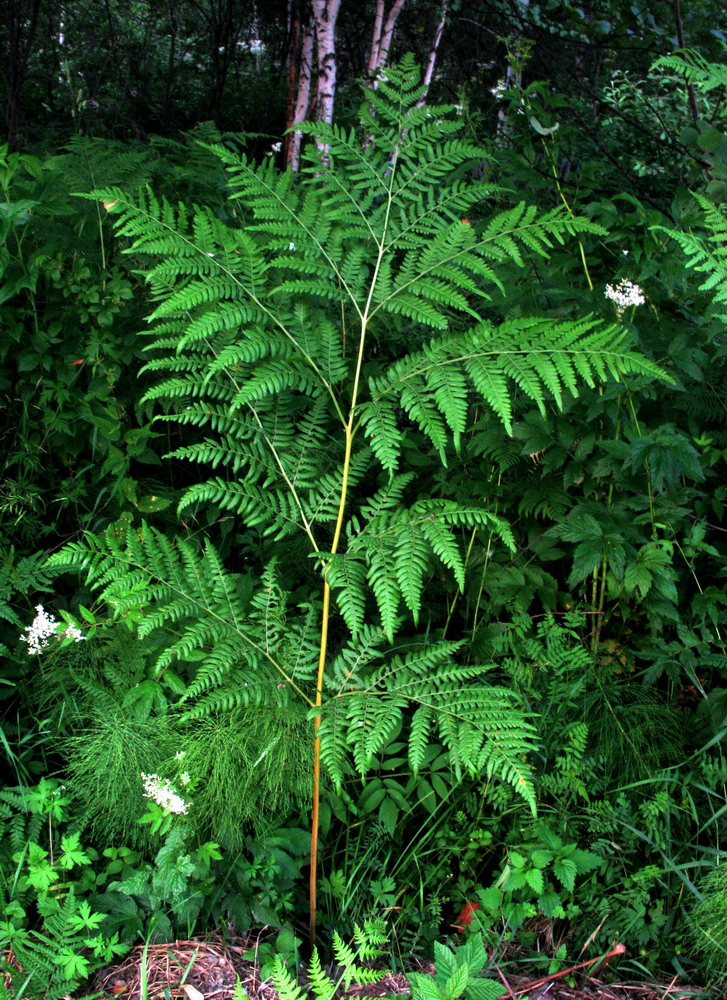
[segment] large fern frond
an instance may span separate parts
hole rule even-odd
[[[713,300],[718,303],[727,302],[727,219],[724,213],[700,193],[693,194],[702,211],[706,234],[684,232],[663,227],[653,227],[668,233],[677,243],[688,258],[688,266],[707,276],[699,288],[713,293]]]
[[[115,617],[134,624],[140,639],[162,629],[168,636],[154,663],[158,674],[177,661],[197,666],[181,702],[191,702],[214,689],[214,698],[207,698],[202,709],[188,708],[195,715],[234,705],[247,704],[272,697],[278,702],[292,693],[302,694],[300,685],[309,682],[314,662],[289,664],[287,656],[310,646],[310,641],[295,643],[285,619],[285,595],[276,582],[274,564],[267,569],[249,606],[240,599],[236,575],[226,572],[214,547],[207,542],[201,552],[190,542],[179,539],[173,542],[145,522],[138,527],[129,527],[120,539],[113,525],[101,536],[70,544],[49,560],[49,567],[58,571],[76,570],[84,573]]]

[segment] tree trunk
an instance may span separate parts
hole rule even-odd
[[[175,2],[168,4],[167,12],[169,17],[170,41],[167,63],[167,68],[161,106],[161,122],[164,126],[171,118],[175,73],[176,47],[179,28],[175,13]]]
[[[291,31],[291,54],[289,68],[289,92],[287,130],[307,119],[309,109],[312,80],[312,70],[315,28],[309,11],[299,5],[292,20]],[[300,132],[291,132],[285,138],[285,163],[294,173],[299,169],[302,136]]]
[[[386,64],[397,19],[406,0],[395,0],[388,14],[384,20],[385,8],[385,0],[377,0],[373,35],[371,49],[368,62],[368,76],[372,86],[376,87],[375,76]]]
[[[440,19],[435,32],[433,43],[428,56],[426,69],[424,75],[423,84],[426,89],[421,99],[418,103],[422,106],[425,102],[426,98],[433,77],[440,44],[446,21],[449,0],[444,0],[442,5]]]
[[[29,60],[36,32],[41,0],[35,0],[30,4],[21,0],[8,0],[6,11],[7,62],[6,75],[7,84],[6,99],[8,122],[7,135],[10,149],[18,148],[19,139],[21,92],[26,78]]]
[[[317,60],[316,113],[316,120],[332,124],[336,87],[336,76],[337,72],[335,42],[336,23],[340,7],[340,0],[311,0],[315,27]]]

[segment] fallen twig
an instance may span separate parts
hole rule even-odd
[[[613,947],[609,953],[602,958],[597,958],[577,964],[562,971],[530,982],[525,986],[518,989],[511,994],[514,997],[528,992],[534,988],[556,979],[563,977],[573,972],[597,963],[594,972],[603,968],[611,958],[625,952],[625,946],[619,942]]]

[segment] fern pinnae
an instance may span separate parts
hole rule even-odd
[[[223,262],[216,260],[217,268],[223,272],[223,276],[216,280],[209,278],[195,285],[204,301],[209,301],[214,290],[229,292],[231,298],[233,287],[247,296],[257,309],[260,315],[268,318],[282,334],[300,352],[331,398],[334,407],[343,423],[343,416],[335,392],[309,353],[305,351],[273,311],[262,302],[255,290],[243,283]],[[151,314],[150,321],[165,315],[165,311],[175,311],[178,300],[187,309],[194,306],[195,300],[188,285],[175,294],[167,295],[163,303]],[[145,249],[136,223],[127,235],[136,235],[136,241],[129,252],[138,252]],[[186,240],[187,245],[193,251],[209,259],[209,252],[197,246],[190,240]],[[147,223],[153,223],[153,217],[143,216]],[[149,280],[153,281],[154,271],[149,274]],[[98,196],[102,196],[104,192],[97,192]],[[230,311],[235,307],[230,303]],[[230,369],[226,366],[225,370],[229,373]]]
[[[174,207],[148,193],[134,206],[117,205],[122,227],[137,253],[164,258],[147,274],[155,304],[153,349],[166,353],[147,368],[164,380],[146,399],[162,399],[178,423],[205,429],[175,454],[213,465],[214,478],[185,492],[179,508],[210,503],[240,518],[243,533],[253,527],[262,562],[284,546],[270,544],[302,532],[313,562],[301,572],[293,552],[283,575],[293,593],[304,593],[315,571],[321,576],[321,597],[298,607],[284,592],[274,566],[268,566],[249,601],[239,599],[236,582],[213,549],[201,556],[194,545],[166,551],[146,526],[122,544],[107,539],[89,559],[105,596],[144,624],[145,633],[168,629],[167,655],[195,662],[183,709],[197,717],[246,704],[277,705],[296,695],[309,707],[315,738],[311,874],[311,923],[314,930],[317,817],[321,761],[338,787],[354,766],[363,774],[400,727],[409,732],[412,768],[423,767],[425,741],[432,732],[444,743],[454,770],[498,775],[533,803],[525,760],[535,741],[522,707],[488,682],[487,667],[460,664],[459,644],[413,642],[400,647],[402,633],[411,636],[434,571],[444,567],[449,595],[465,587],[467,562],[462,535],[483,528],[512,550],[512,529],[482,505],[431,499],[437,478],[463,445],[474,408],[486,404],[509,433],[518,396],[531,398],[541,410],[561,406],[567,393],[632,365],[613,328],[539,318],[490,323],[477,310],[503,283],[503,267],[546,255],[572,233],[601,231],[560,211],[543,214],[523,202],[472,226],[461,217],[495,190],[467,176],[467,165],[486,155],[458,137],[462,124],[448,111],[414,106],[422,90],[413,62],[408,59],[366,102],[361,119],[372,141],[361,151],[352,131],[314,124],[300,129],[329,147],[328,163],[310,149],[302,176],[280,173],[270,157],[259,165],[216,144],[203,147],[225,165],[233,205],[245,212],[231,224],[204,208]],[[424,460],[402,476],[396,470],[424,437]],[[437,636],[439,608],[431,606],[432,633]]]
[[[326,554],[325,571],[328,582],[335,592],[338,608],[353,638],[357,639],[365,620],[365,588],[366,566],[362,560],[351,554],[331,554]]]
[[[314,553],[319,551],[317,543],[296,488],[289,476],[280,455],[275,446],[265,433],[262,423],[254,407],[249,406],[254,418],[268,446],[283,479],[293,499],[300,516],[300,522],[310,542]]]
[[[243,175],[248,182],[254,177],[255,183],[249,185],[256,196],[252,203],[252,211],[255,216],[261,216],[261,206],[265,202],[258,197],[258,193],[273,200],[280,211],[287,215],[294,226],[291,235],[298,235],[300,225],[304,230],[306,235],[326,262],[348,295],[354,309],[358,312],[358,304],[355,296],[351,294],[335,260],[331,257],[324,242],[322,242],[311,226],[305,225],[301,217],[276,190],[274,185],[265,178],[263,168],[249,167],[245,158],[236,158],[223,147],[214,147],[210,150],[217,153],[221,160],[233,168],[231,175],[236,181]],[[233,194],[233,198],[243,196]]]
[[[428,706],[419,704],[413,713],[410,724],[408,738],[408,748],[407,753],[409,764],[414,775],[417,775],[425,760],[427,750],[430,744],[430,736],[433,718],[433,710]]]
[[[371,160],[361,156],[360,144],[350,132],[345,141],[342,140],[342,131],[335,126],[331,129],[326,129],[312,123],[303,123],[295,127],[297,131],[313,135],[331,147],[333,157],[342,154],[348,154],[347,159],[365,169],[363,174],[356,178],[359,182],[354,189],[358,192],[363,185],[363,180],[370,184],[368,197],[362,199],[354,195],[350,186],[340,179],[335,169],[328,172],[327,178],[342,197],[346,199],[359,217],[369,237],[378,245],[379,241],[378,236],[370,221],[370,207],[374,203],[377,191],[381,194],[385,194],[386,190],[385,184],[371,165]]]
[[[378,400],[371,399],[359,405],[359,424],[368,436],[371,449],[383,467],[390,475],[394,473],[398,467],[399,455],[402,439],[402,435],[397,425],[397,418],[394,407],[386,399]]]
[[[129,528],[126,536],[127,552],[114,542],[110,529],[106,533],[113,556],[95,560],[84,546],[72,543],[48,560],[48,565],[58,569],[85,568],[89,579],[95,579],[97,585],[103,586],[101,597],[118,613],[145,604],[136,581],[145,584],[143,597],[148,597],[149,585],[164,572],[158,561],[159,547],[154,543],[159,541],[160,534],[143,522],[140,529]],[[262,647],[234,621],[230,624],[228,617],[193,592],[197,587],[188,589],[181,585],[170,584],[165,580],[159,594],[160,600],[168,593],[188,602],[191,613],[196,610],[198,625],[211,621],[216,628],[232,631],[243,645],[256,651],[306,703],[310,705],[310,699],[268,649]],[[195,631],[189,638],[200,640],[200,634]],[[195,647],[183,646],[186,651]],[[128,591],[128,599],[121,598]],[[121,575],[118,567],[123,566]]]
[[[425,574],[428,568],[429,553],[426,541],[409,521],[399,536],[397,545],[393,557],[393,569],[405,604],[412,615],[415,624],[418,624]]]

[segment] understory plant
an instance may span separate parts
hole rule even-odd
[[[129,950],[117,931],[104,928],[105,913],[91,901],[97,883],[93,863],[99,855],[83,846],[79,833],[65,824],[68,800],[58,781],[43,779],[34,789],[6,788],[0,792],[0,829],[2,833],[0,853],[0,947],[3,951],[2,971],[12,982],[14,995],[55,999],[74,991],[93,971]],[[13,960],[8,960],[8,948],[12,952]]]
[[[365,780],[396,733],[412,775],[431,765],[430,744],[441,745],[453,781],[466,775],[500,780],[536,811],[529,757],[536,732],[524,704],[493,665],[473,655],[457,612],[458,593],[477,603],[467,572],[473,554],[518,550],[519,540],[490,497],[491,474],[477,440],[513,434],[514,418],[525,402],[544,414],[558,411],[580,388],[629,374],[645,382],[662,377],[659,367],[629,348],[629,335],[618,322],[502,309],[507,282],[573,236],[586,243],[604,230],[561,207],[542,213],[489,182],[487,153],[460,137],[462,122],[453,107],[424,105],[418,68],[408,58],[365,94],[358,130],[308,123],[300,128],[312,140],[300,178],[279,171],[271,158],[256,163],[227,144],[207,147],[228,169],[228,200],[224,212],[112,187],[95,191],[148,281],[154,302],[145,372],[162,377],[142,400],[150,413],[176,427],[174,457],[211,467],[212,476],[184,488],[178,508],[185,528],[174,537],[135,516],[69,545],[49,562],[56,571],[80,570],[109,613],[154,650],[153,675],[160,681],[170,670],[181,682],[174,725],[210,719],[215,729],[243,710],[262,720],[255,768],[272,763],[279,783],[300,789],[300,754],[277,751],[301,737],[281,722],[298,712],[310,728],[311,801],[310,930],[315,935],[319,812],[323,779],[337,795],[354,774]]]

